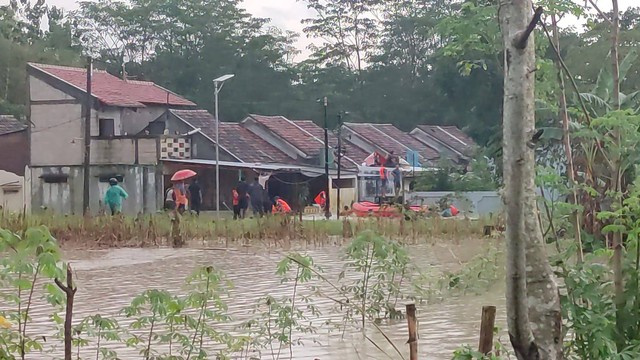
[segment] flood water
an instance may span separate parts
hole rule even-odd
[[[135,296],[147,289],[165,289],[178,295],[183,288],[185,278],[199,266],[212,266],[224,272],[234,285],[227,300],[229,315],[233,317],[232,323],[224,326],[230,329],[251,317],[257,300],[267,294],[277,298],[291,295],[291,285],[280,285],[280,278],[275,274],[276,266],[286,251],[244,247],[239,249],[126,249],[65,251],[64,257],[74,267],[78,291],[75,298],[74,318],[76,322],[87,316],[97,314],[122,318],[118,313]],[[417,304],[419,324],[419,351],[421,359],[451,359],[453,351],[465,343],[477,348],[482,305],[497,305],[497,325],[504,328],[505,319],[504,293],[499,284],[497,289],[480,296],[470,295],[448,299],[437,304]],[[390,356],[378,349],[355,328],[343,333],[322,329],[322,319],[315,324],[319,328],[317,334],[303,335],[304,345],[293,347],[293,359],[396,359],[400,358],[380,333],[372,326],[367,327],[366,334]],[[457,266],[479,252],[481,245],[466,244],[462,245],[410,246],[411,259],[422,267],[444,268]],[[327,278],[336,280],[342,268],[340,247],[336,246],[324,246],[319,248],[299,250],[300,253],[310,255],[316,264],[322,267]],[[51,336],[54,330],[48,318],[52,308],[40,301],[32,308],[31,315],[34,320],[29,330],[29,334]],[[406,320],[394,320],[380,326],[408,360],[407,329]],[[121,359],[141,359],[139,351],[121,346],[115,349]],[[316,303],[326,318],[335,304],[332,300],[319,298]],[[30,359],[54,359],[53,355],[32,355]],[[280,360],[289,358],[289,348],[281,350]],[[264,359],[272,359],[271,355],[264,352],[253,356]],[[404,309],[405,302],[401,299],[397,307]],[[95,351],[90,355],[84,358],[95,358]],[[123,320],[120,325],[128,325]]]

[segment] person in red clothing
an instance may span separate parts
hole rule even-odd
[[[239,218],[240,216],[240,211],[239,196],[238,191],[234,188],[232,191],[232,196],[233,196],[232,200],[233,208],[233,219],[235,220]]]
[[[291,208],[287,202],[280,198],[280,197],[276,196],[275,199],[275,203],[273,211],[274,213],[287,214],[291,212]]]
[[[386,195],[386,191],[388,180],[387,171],[386,167],[383,165],[381,165],[379,171],[381,183],[381,201]]]
[[[326,203],[326,195],[325,191],[322,191],[315,197],[314,202],[317,204],[323,209],[325,209]]]

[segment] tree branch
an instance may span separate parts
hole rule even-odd
[[[610,25],[612,25],[612,22],[610,18],[603,12],[602,12],[593,0],[588,0],[588,1],[592,6],[605,21]]]
[[[535,11],[534,15],[526,29],[517,33],[513,40],[513,46],[518,49],[521,50],[525,49],[527,45],[530,36],[539,22],[543,11],[543,7],[539,6]]]

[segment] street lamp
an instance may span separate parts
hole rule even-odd
[[[329,163],[328,126],[328,116],[327,112],[328,108],[328,99],[326,96],[323,98],[324,116],[324,143],[325,161],[324,168],[325,166],[326,184],[326,195],[325,212],[325,216],[327,220],[331,218],[330,207],[330,191],[331,189],[330,184],[331,180],[329,176]]]
[[[227,74],[213,80],[214,84],[215,112],[215,139],[216,161],[216,207],[215,205],[216,213],[216,221],[219,222],[220,218],[219,210],[220,198],[220,187],[219,164],[219,113],[218,96],[223,86],[225,81],[230,79],[234,77],[234,74]]]

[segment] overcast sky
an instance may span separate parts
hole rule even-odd
[[[248,12],[258,17],[264,17],[272,19],[272,24],[280,28],[297,32],[301,34],[297,46],[303,52],[301,56],[304,57],[309,52],[304,50],[310,42],[302,32],[303,26],[301,22],[302,19],[311,17],[315,14],[305,6],[304,1],[298,0],[244,0],[244,5]],[[76,0],[47,0],[48,4],[57,6],[67,10],[71,10],[76,8],[77,4]],[[623,11],[635,3],[640,6],[639,0],[619,0],[619,7]],[[609,11],[611,8],[611,0],[595,0],[602,11]],[[572,25],[579,25],[575,20],[566,19],[561,26]],[[0,4],[4,5],[9,3],[9,0],[0,0]]]

